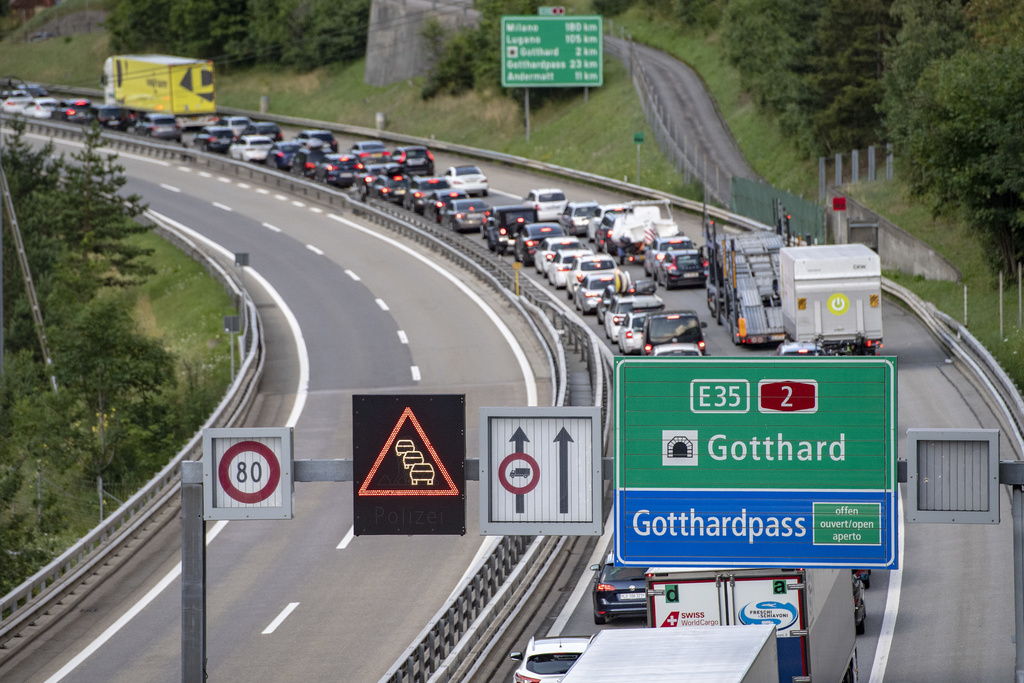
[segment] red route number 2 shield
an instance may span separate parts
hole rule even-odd
[[[291,429],[226,429],[204,431],[204,519],[274,519],[291,518],[292,460]]]

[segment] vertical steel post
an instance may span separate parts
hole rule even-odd
[[[524,110],[525,112],[525,137],[527,143],[530,139],[530,111],[529,92],[529,88],[525,88]]]
[[[182,683],[205,683],[206,645],[206,555],[203,489],[203,470],[201,461],[187,461],[182,463],[181,472],[182,530],[182,620],[181,624],[182,650]]]
[[[851,182],[856,185],[859,181],[859,150],[856,149],[851,151]]]
[[[875,146],[871,144],[868,148],[868,181],[872,183],[875,179],[875,164],[876,160],[875,155]]]
[[[824,203],[826,198],[826,170],[825,157],[821,156],[819,159],[819,203]]]
[[[842,185],[842,153],[835,153],[835,185],[838,187]]]
[[[1016,485],[1012,487],[1011,500],[1011,511],[1013,522],[1013,545],[1015,634],[1015,683],[1024,683],[1024,498],[1024,487]]]

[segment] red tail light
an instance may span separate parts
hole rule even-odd
[[[624,334],[625,338],[628,339],[632,339],[633,335],[633,331],[631,330],[627,330]]]
[[[312,162],[307,161],[304,165],[306,169],[314,169],[316,165]]]
[[[330,171],[337,170],[337,167],[333,165],[329,164],[325,166],[325,170]]]
[[[461,219],[463,218],[463,214],[461,213],[456,213],[455,216],[456,219]]]
[[[644,351],[645,355],[650,355],[653,349],[652,345],[650,344],[645,344],[643,348],[644,348]]]
[[[428,149],[426,153],[428,158],[432,163],[434,161],[434,157],[432,153],[431,153]]]
[[[611,584],[607,584],[599,583],[594,590],[598,592],[610,592],[615,591],[615,587]]]
[[[705,342],[702,340],[697,343],[698,347],[703,351],[705,347]]]
[[[434,205],[438,208],[442,208],[444,205],[444,203],[440,201],[436,201]]]
[[[505,235],[507,234],[506,229],[507,228],[500,228],[500,233],[501,235]]]
[[[531,247],[535,246],[536,242],[537,241],[531,240],[527,240],[525,244],[526,244],[527,247]]]

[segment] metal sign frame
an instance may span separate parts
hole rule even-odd
[[[601,535],[603,529],[601,416],[599,407],[483,407],[479,409],[480,505],[480,535],[546,534],[551,535]]]
[[[212,428],[203,430],[203,495],[205,520],[291,519],[293,515],[293,429],[289,427],[277,428]],[[233,471],[231,463],[239,456],[243,457]],[[255,488],[251,482],[267,482],[262,488]]]
[[[907,521],[922,523],[1000,524],[999,469],[999,429],[907,429]]]
[[[641,566],[829,567],[898,568],[896,436],[896,359],[873,357],[759,358],[618,358],[615,367],[615,564]]]

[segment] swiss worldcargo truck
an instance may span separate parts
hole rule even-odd
[[[875,355],[882,346],[881,277],[880,259],[874,251],[862,244],[784,247],[779,252],[782,280],[782,309],[786,335],[791,341],[817,343],[827,355]]]
[[[774,628],[769,625],[727,627],[695,627],[688,629],[612,629],[599,631],[560,683],[732,683],[779,683]]]
[[[197,127],[213,123],[216,112],[214,89],[214,67],[211,61],[164,55],[121,55],[109,57],[104,64],[103,80],[105,104],[116,104],[131,112],[173,114],[181,127]]]
[[[850,569],[787,569],[735,568],[731,569],[651,568],[646,573],[648,601],[648,625],[660,630],[673,630],[758,624],[775,626],[777,653],[777,679],[781,683],[853,683],[856,679],[855,647],[856,643],[853,580]]]

